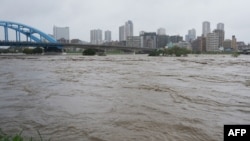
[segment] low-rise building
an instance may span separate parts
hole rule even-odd
[[[126,46],[131,47],[141,47],[141,37],[139,36],[128,36],[127,39]]]
[[[206,39],[206,51],[211,52],[219,51],[219,37],[218,33],[208,33]]]
[[[245,42],[241,41],[239,41],[238,43],[237,41],[237,46],[239,50],[241,50],[245,48],[246,46]]]
[[[183,37],[178,35],[173,35],[175,36],[170,36],[170,42],[175,43],[179,43],[177,42],[183,41]]]
[[[223,44],[224,50],[228,51],[226,50],[232,50],[232,41],[233,40],[228,39],[224,40]]]
[[[174,43],[174,46],[179,46],[177,47],[185,48],[189,50],[193,50],[192,49],[191,43],[185,41],[181,41],[178,43]]]
[[[157,48],[164,48],[168,45],[169,41],[169,36],[167,35],[158,35],[157,40]]]
[[[198,38],[191,43],[192,47],[192,51],[195,52],[205,52],[206,50],[206,38],[202,36],[198,37],[196,37]]]
[[[141,47],[150,48],[157,48],[157,36],[155,32],[141,32],[140,36],[141,38]]]
[[[232,35],[232,39],[227,39],[223,42],[223,46],[225,51],[234,51],[238,50],[237,41],[234,35],[233,37]]]
[[[82,44],[82,41],[79,39],[72,39],[71,42],[73,44]]]

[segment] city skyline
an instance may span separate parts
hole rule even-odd
[[[207,34],[212,33],[214,32],[219,34],[220,39],[219,43],[221,47],[222,45],[222,43],[225,39],[225,29],[224,31],[225,24],[220,22],[221,23],[215,24],[217,25],[213,28],[211,28],[210,23],[209,21],[203,21],[202,24],[202,34],[196,36],[196,29],[194,28],[187,30],[188,32],[188,34],[184,35],[171,35],[166,33],[166,29],[162,27],[159,28],[155,31],[150,31],[151,33],[153,32],[157,33],[157,35],[177,36],[179,36],[183,37],[184,40],[182,41],[190,42],[194,41],[198,36],[202,36],[207,37]],[[128,37],[137,36],[141,36],[139,35],[143,32],[148,32],[146,31],[139,31],[141,32],[137,35],[133,35],[133,23],[131,20],[127,20],[129,21],[124,23],[126,24],[124,25],[119,26],[119,40],[115,40],[118,41],[127,41],[126,36]],[[129,23],[130,23],[130,26],[126,25]],[[129,27],[132,26],[132,29]],[[109,40],[112,41],[116,41],[114,40]],[[110,32],[112,31],[107,30]],[[106,35],[106,33],[103,34]],[[102,40],[105,41],[105,40],[106,39]],[[231,35],[234,36],[236,35]],[[229,39],[231,38],[226,38]],[[128,33],[129,31],[129,35]],[[91,44],[91,41],[90,42]]]
[[[162,27],[166,29],[166,34],[171,35],[177,35],[186,36],[188,29],[196,28],[196,35],[198,36],[202,34],[202,27],[201,22],[205,21],[209,21],[211,25],[211,32],[215,29],[218,23],[224,23],[226,34],[225,39],[230,39],[232,35],[235,35],[239,41],[250,43],[250,39],[248,35],[250,32],[249,26],[250,22],[247,18],[250,11],[247,5],[250,4],[249,0],[230,1],[223,0],[217,1],[213,0],[209,1],[201,0],[189,0],[191,1],[179,0],[174,1],[168,0],[161,0],[157,1],[149,0],[142,1],[122,0],[110,0],[104,1],[92,0],[94,1],[78,0],[69,1],[67,0],[41,1],[21,0],[23,1],[6,0],[2,0],[0,6],[0,20],[9,21],[13,21],[26,24],[41,30],[51,35],[52,33],[53,24],[61,27],[70,26],[70,38],[73,39],[78,38],[85,41],[89,41],[90,37],[89,32],[92,29],[100,28],[104,31],[109,29],[112,33],[112,40],[119,40],[119,26],[125,21],[129,20],[133,21],[134,27],[134,35],[139,35],[139,31],[156,32],[158,28]],[[8,9],[12,6],[12,10]]]

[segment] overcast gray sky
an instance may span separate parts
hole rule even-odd
[[[77,38],[86,41],[90,41],[90,30],[93,29],[112,30],[112,40],[118,40],[118,28],[128,20],[132,20],[134,25],[134,35],[139,35],[140,31],[154,32],[161,27],[165,28],[168,35],[178,35],[185,36],[190,28],[196,28],[197,35],[201,35],[202,23],[204,21],[210,21],[211,25],[211,29],[215,29],[217,23],[221,22],[225,24],[226,38],[231,38],[232,35],[236,35],[237,41],[245,41],[246,43],[250,43],[250,7],[250,0],[0,0],[0,20],[13,21],[29,25],[45,32],[45,33],[52,34],[53,30],[53,25],[60,26],[70,26],[70,39]],[[3,34],[1,33],[0,39],[3,39]]]

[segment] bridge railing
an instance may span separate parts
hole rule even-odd
[[[3,41],[0,41],[0,46],[11,46],[28,47],[49,47],[66,48],[71,48],[73,47],[78,48],[82,48],[86,49],[90,48],[99,49],[116,49],[133,50],[153,50],[156,48],[150,48],[136,47],[132,47],[115,45],[104,45],[86,44],[81,44],[63,43],[56,43],[38,42],[19,42],[11,41],[7,42]]]
[[[0,46],[10,46],[25,47],[29,46],[34,47],[55,47],[62,48],[62,44],[58,43],[54,43],[38,42],[28,42],[24,41],[22,42],[8,41],[9,42],[4,41],[0,41]]]

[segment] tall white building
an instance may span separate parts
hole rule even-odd
[[[105,40],[106,42],[110,42],[111,40],[111,31],[107,30],[106,32],[105,30]]]
[[[98,29],[93,29],[95,30],[91,30],[90,33],[90,40],[91,44],[102,44],[103,41],[102,36],[102,30]]]
[[[133,25],[132,20],[131,22],[130,20],[126,22],[125,25],[120,26],[119,29],[119,41],[126,41],[127,39],[127,37],[132,36],[133,36]]]
[[[119,29],[119,41],[125,41],[126,40],[125,35],[125,26],[120,26]]]
[[[157,31],[157,35],[166,35],[166,29],[164,28],[159,28]]]
[[[215,51],[219,51],[219,34],[214,32],[213,33],[209,33],[207,34],[206,45],[206,51],[210,52],[213,51],[211,52]]]
[[[196,30],[194,29],[190,29],[192,30],[188,30],[188,33],[185,38],[186,42],[191,42],[196,39]]]
[[[211,33],[210,24],[210,22],[206,21],[202,23],[202,35],[205,37],[207,37],[207,34],[210,33]]]
[[[125,25],[125,38],[127,39],[128,36],[133,36],[133,25],[132,20],[131,22],[130,20],[126,22]]]
[[[224,24],[222,23],[218,23],[217,26],[217,30],[223,30],[224,32]]]
[[[69,43],[70,42],[69,27],[60,27],[54,26],[53,29],[53,35],[56,40],[60,42],[67,43]]]

